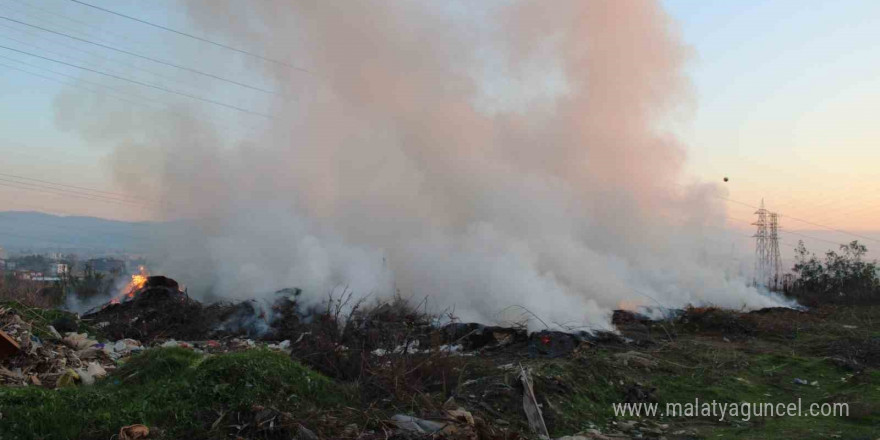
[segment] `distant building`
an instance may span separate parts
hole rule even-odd
[[[1,247],[0,248],[0,260],[5,260],[7,257],[6,251]]]
[[[89,260],[86,264],[90,266],[94,271],[99,272],[108,273],[115,272],[122,273],[126,271],[126,266],[125,261],[113,258],[98,258]]]
[[[69,273],[69,268],[68,264],[64,263],[54,263],[52,269],[52,270],[55,274],[60,276],[65,275]]]
[[[31,280],[36,277],[42,277],[44,274],[37,272],[33,272],[29,270],[21,270],[15,272],[15,277],[20,280]]]

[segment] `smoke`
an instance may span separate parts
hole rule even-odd
[[[251,80],[270,85],[286,98],[263,96],[256,109],[271,112],[271,120],[240,114],[252,129],[235,137],[200,119],[193,105],[176,107],[193,118],[158,112],[135,117],[117,111],[102,124],[80,115],[75,124],[81,133],[115,143],[109,162],[119,183],[129,191],[162,200],[161,217],[187,220],[157,242],[157,271],[182,280],[192,292],[205,291],[223,298],[242,299],[294,285],[315,301],[344,286],[361,294],[427,296],[435,309],[453,308],[461,319],[487,322],[503,320],[511,305],[526,309],[548,324],[606,326],[610,310],[624,304],[671,307],[708,303],[736,308],[776,305],[778,301],[754,290],[731,268],[726,247],[704,239],[723,230],[724,207],[713,196],[722,191],[715,185],[692,183],[682,173],[686,150],[670,131],[692,105],[683,66],[689,56],[670,19],[656,1],[557,1],[552,8],[535,1],[435,2],[421,0],[344,2],[268,0],[247,5],[229,0],[185,3],[193,27],[216,39],[303,67],[310,73],[248,58],[225,66]],[[72,99],[58,99],[58,118],[70,118]],[[242,100],[241,95],[215,86],[215,99]],[[203,56],[235,58],[236,54],[213,47]],[[102,115],[92,106],[91,118]]]

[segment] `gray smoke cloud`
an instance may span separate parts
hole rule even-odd
[[[154,270],[182,280],[192,292],[207,291],[218,297],[244,299],[293,285],[315,301],[344,286],[360,294],[428,296],[431,307],[452,308],[461,319],[488,322],[506,319],[502,311],[521,305],[548,323],[605,327],[611,310],[620,306],[710,304],[739,308],[778,305],[780,301],[755,290],[731,263],[728,246],[704,239],[723,232],[724,207],[715,196],[722,192],[716,185],[690,183],[683,173],[685,150],[669,129],[692,105],[683,68],[689,54],[658,1],[557,1],[551,6],[535,1],[433,2],[420,0],[342,2],[271,0],[242,4],[231,0],[185,3],[193,27],[213,38],[306,68],[311,74],[248,58],[227,67],[293,98],[264,97],[256,103],[273,116],[268,121],[242,114],[252,128],[234,137],[198,118],[192,105],[179,104],[175,116],[160,111],[130,117],[118,111],[100,123],[101,105],[70,123],[71,96],[58,98],[58,115],[69,126],[116,145],[108,158],[120,186],[163,202],[158,214],[165,219],[189,219],[187,224],[159,240]],[[216,99],[239,99],[216,86]],[[211,47],[205,57],[236,55]]]

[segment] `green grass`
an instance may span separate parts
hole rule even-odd
[[[591,355],[587,362],[566,360],[534,361],[528,364],[533,368],[536,393],[548,399],[553,408],[544,410],[550,432],[553,437],[577,433],[596,426],[602,426],[613,418],[612,402],[620,402],[624,387],[618,381],[620,376],[615,372],[615,367],[607,352],[603,350]]]
[[[149,350],[133,359],[113,375],[93,386],[51,390],[33,387],[23,388],[0,388],[0,438],[45,439],[109,438],[123,426],[138,423],[160,429],[164,438],[223,438],[225,433],[210,430],[211,424],[222,414],[240,410],[247,411],[254,405],[270,406],[283,411],[303,411],[332,408],[342,404],[352,397],[351,391],[293,361],[283,354],[259,349],[204,358],[183,348],[162,348]]]
[[[830,336],[825,332],[832,324],[824,324],[799,334],[799,341],[771,338],[750,338],[740,343],[725,342],[720,336],[707,337],[697,333],[683,332],[677,340],[642,351],[658,361],[656,366],[647,368],[634,365],[625,366],[614,360],[614,351],[603,349],[590,350],[579,365],[571,361],[545,362],[536,370],[537,380],[554,406],[544,412],[552,414],[551,434],[555,436],[572,434],[584,430],[591,422],[601,427],[615,419],[611,404],[623,402],[627,387],[637,383],[648,389],[654,388],[653,397],[662,412],[668,403],[706,402],[733,403],[747,402],[796,403],[801,400],[804,412],[814,403],[848,403],[849,417],[752,417],[747,422],[740,417],[723,421],[706,417],[696,418],[664,418],[658,422],[671,425],[670,432],[683,429],[694,431],[699,438],[738,439],[790,438],[809,439],[874,439],[880,437],[880,371],[873,367],[857,374],[840,366],[823,353],[825,340],[843,340],[845,334]],[[795,377],[818,382],[818,386],[794,384]],[[865,322],[859,322],[861,331],[873,332]],[[552,387],[556,382],[565,383],[565,387]]]

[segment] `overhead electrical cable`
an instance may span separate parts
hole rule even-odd
[[[93,23],[71,17],[50,9],[37,6],[31,4],[26,1],[20,0],[7,0],[41,12],[48,15],[58,17],[85,27],[94,28],[98,29],[101,33],[110,35],[119,39],[142,45],[149,45],[150,43],[134,39],[124,33],[112,31],[101,27]],[[51,23],[57,27],[85,35],[89,34],[74,28],[68,25],[60,25],[53,23],[45,18],[23,9],[18,9],[14,12],[21,14]]]
[[[779,217],[787,218],[799,222],[807,224],[825,229],[863,239],[880,242],[878,239],[863,235],[836,228],[826,225],[813,222],[800,218],[782,214],[783,213],[778,213]],[[729,202],[738,204],[752,208],[760,209],[760,207],[748,203],[735,200],[722,196],[714,196],[716,197]]]
[[[239,86],[268,94],[275,95],[287,98],[278,92],[250,85],[237,81],[225,78],[209,73],[143,55],[101,43],[78,37],[72,35],[46,28],[22,21],[3,16],[0,16],[1,19],[27,26],[58,35],[64,36],[74,40],[83,42],[128,55],[148,60],[156,63],[161,64],[229,83]]]
[[[54,194],[59,195],[86,199],[103,202],[121,204],[129,206],[147,207],[142,203],[102,197],[101,196],[79,193],[72,191],[26,183],[7,179],[0,178],[0,186],[4,186],[24,190]]]
[[[38,179],[5,173],[4,173],[0,172],[0,176],[16,179],[25,180],[46,184],[70,188],[104,194],[112,196],[116,196],[127,199],[132,199],[133,197],[129,195],[121,193],[101,190],[79,186],[59,183]],[[134,198],[137,202],[145,199],[141,199]]]
[[[127,78],[121,76],[66,62],[13,48],[6,46],[0,45],[0,48],[53,62],[87,71],[120,80],[170,93],[179,95],[213,104],[253,115],[260,116],[269,119],[274,119],[272,116],[259,112],[228,104],[207,98],[203,98],[198,96],[183,92],[177,91],[161,86]]]
[[[0,63],[0,66],[11,69],[73,88],[83,90],[97,95],[108,96],[127,103],[156,110],[156,108],[142,101],[152,102],[165,107],[165,111],[187,118],[191,117],[205,122],[211,124],[216,128],[229,129],[231,127],[228,122],[214,121],[201,116],[176,110],[172,108],[170,104],[162,101],[137,95],[130,95],[115,88],[90,81],[71,75],[38,66],[11,58],[0,55],[0,58],[20,63],[32,68],[50,72],[54,74],[70,78],[77,82],[92,85],[92,86],[113,91],[122,95],[122,96],[97,90],[96,90],[48,76],[33,72],[11,65]],[[138,100],[128,99],[123,96],[132,96]]]
[[[29,31],[4,24],[0,24],[0,27],[8,29],[25,34],[38,39],[46,41],[54,45],[60,45],[71,50],[82,53],[90,57],[93,57],[113,63],[121,64],[135,70],[141,71],[173,83],[181,83],[180,78],[175,78],[169,75],[146,69],[135,63],[102,55],[91,51],[84,50],[74,45],[65,43],[40,36],[35,32]],[[68,53],[60,53],[20,39],[6,35],[2,35],[2,38],[58,56],[79,61],[85,61],[80,58],[73,57]],[[125,74],[118,71],[111,70],[104,68],[109,72],[121,75]],[[185,84],[186,87],[192,87],[193,84]],[[91,63],[94,61],[89,60],[84,62]]]
[[[160,29],[193,39],[227,49],[239,53],[254,57],[269,62],[287,67],[302,72],[312,74],[312,72],[306,69],[292,65],[283,61],[273,59],[224,44],[220,43],[201,37],[157,24],[141,19],[77,0],[69,0],[75,3],[108,13],[144,24],[156,28]]]

